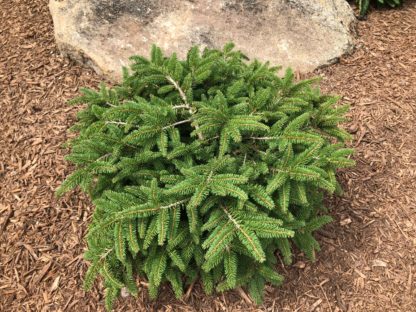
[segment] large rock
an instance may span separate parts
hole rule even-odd
[[[229,40],[235,42],[238,48],[250,57],[270,62],[275,65],[289,66],[302,72],[310,71],[322,65],[331,63],[352,48],[351,25],[355,20],[352,10],[345,0],[50,0],[50,9],[54,23],[56,41],[62,53],[91,66],[97,71],[115,79],[119,79],[122,65],[128,65],[128,57],[135,54],[148,56],[152,43],[156,43],[167,53],[177,52],[179,56],[184,56],[189,47],[196,44],[211,47],[220,47]]]

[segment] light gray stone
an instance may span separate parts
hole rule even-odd
[[[352,49],[353,40],[350,30],[355,21],[354,15],[346,0],[114,0],[50,0],[49,8],[53,17],[56,41],[63,54],[93,67],[96,71],[116,80],[120,79],[121,67],[129,64],[128,57],[136,54],[148,56],[152,43],[158,44],[167,54],[177,52],[182,58],[191,46],[197,44],[203,47],[222,47],[225,42],[232,41],[249,57],[271,62],[274,65],[280,65],[304,72],[311,71],[320,66],[332,63],[339,57]]]

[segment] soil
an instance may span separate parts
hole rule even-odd
[[[186,300],[175,300],[170,289],[164,289],[157,301],[148,301],[144,285],[138,298],[122,298],[116,305],[116,311],[381,311],[415,311],[416,295],[416,125],[416,1],[407,1],[402,9],[373,11],[368,18],[358,24],[357,50],[351,55],[340,59],[340,63],[317,71],[314,75],[321,75],[323,91],[343,95],[343,101],[351,104],[350,121],[345,125],[354,136],[356,167],[340,172],[339,176],[344,186],[345,195],[328,200],[336,221],[317,233],[322,248],[315,263],[308,262],[302,254],[298,254],[294,265],[278,268],[286,277],[285,284],[279,288],[268,287],[264,304],[255,308],[243,293],[235,291],[206,297],[197,284]],[[83,239],[93,208],[87,198],[77,191],[57,201],[53,192],[72,168],[63,158],[67,151],[60,146],[72,135],[66,131],[74,122],[78,107],[67,107],[66,101],[76,95],[81,86],[96,87],[101,78],[90,70],[61,57],[54,42],[52,24],[46,0],[0,0],[0,279],[0,311],[104,311],[102,285],[97,282],[93,292],[85,293],[81,286],[87,265],[82,256],[85,246]]]

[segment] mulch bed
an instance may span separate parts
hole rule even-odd
[[[367,20],[358,24],[357,50],[351,55],[341,59],[340,63],[315,72],[323,77],[322,86],[324,91],[343,95],[345,102],[351,103],[350,122],[345,126],[356,136],[352,144],[356,149],[357,167],[339,174],[346,190],[343,197],[331,199],[329,203],[336,221],[318,233],[322,248],[315,263],[308,262],[301,253],[292,267],[279,267],[286,277],[286,283],[280,288],[268,288],[265,303],[258,307],[252,306],[236,292],[206,297],[197,285],[187,300],[176,300],[169,289],[163,290],[158,301],[148,301],[145,287],[137,299],[129,298],[119,301],[115,310],[124,311],[166,310],[172,311],[414,311],[416,292],[416,144],[416,1],[407,1],[403,9],[372,12]],[[97,284],[93,292],[85,293],[81,287],[86,265],[82,257],[85,246],[83,239],[93,209],[87,198],[78,191],[57,201],[53,192],[72,168],[62,159],[67,152],[61,145],[69,136],[67,129],[74,122],[77,107],[67,107],[66,101],[76,95],[80,86],[96,86],[101,78],[90,70],[61,57],[54,43],[52,23],[45,0],[0,0],[0,311],[103,311],[102,285]]]

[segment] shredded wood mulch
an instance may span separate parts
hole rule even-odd
[[[268,287],[265,303],[258,307],[253,306],[244,291],[235,291],[214,296],[205,296],[197,284],[185,300],[176,300],[168,288],[164,289],[157,301],[151,302],[147,298],[145,285],[138,298],[123,298],[115,305],[118,311],[373,311],[415,311],[416,285],[416,111],[416,1],[407,1],[402,9],[372,12],[367,20],[359,23],[356,51],[335,65],[315,72],[323,77],[322,86],[324,91],[343,95],[345,102],[351,103],[350,122],[345,126],[356,136],[351,145],[356,148],[357,167],[339,173],[345,188],[345,196],[329,200],[335,221],[317,234],[322,247],[315,263],[308,262],[302,254],[298,254],[294,265],[278,268],[286,277],[285,284],[279,288]],[[54,43],[52,23],[45,0],[0,0],[0,311],[103,311],[102,285],[98,283],[92,292],[86,293],[81,289],[86,266],[82,255],[85,248],[84,236],[93,208],[87,198],[77,191],[58,201],[53,192],[72,168],[62,159],[67,152],[61,145],[69,136],[67,129],[75,120],[76,107],[67,107],[66,101],[76,95],[80,86],[97,86],[101,78],[90,70],[62,58]]]

